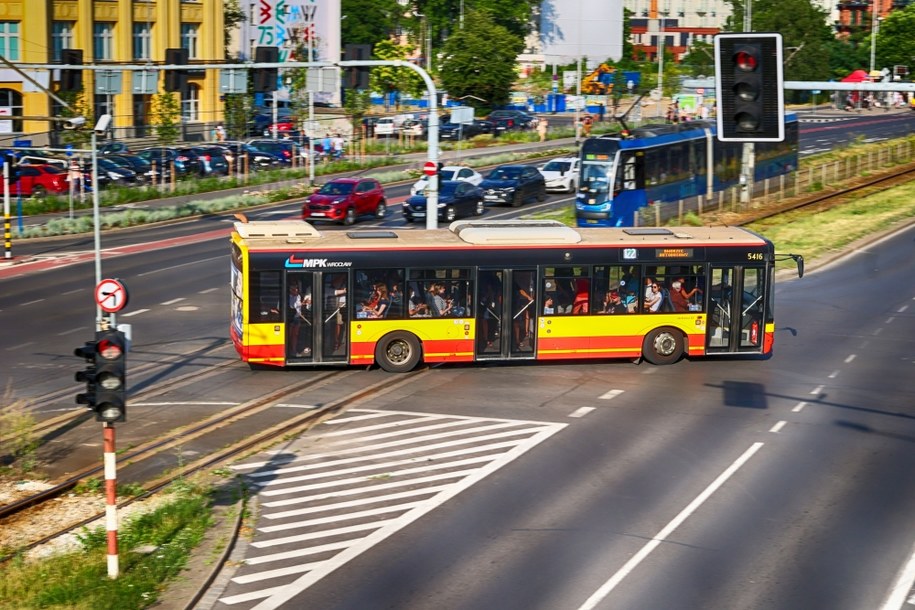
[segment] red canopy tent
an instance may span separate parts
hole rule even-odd
[[[866,71],[862,69],[859,69],[852,72],[841,80],[841,82],[870,82],[871,79]]]

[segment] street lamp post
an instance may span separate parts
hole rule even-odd
[[[659,66],[658,71],[658,89],[660,102],[656,106],[657,112],[656,116],[661,117],[661,107],[663,104],[663,77],[664,55],[664,28],[665,24],[664,23],[666,12],[659,11],[660,21],[659,20],[658,54],[658,62]]]
[[[876,41],[879,30],[879,25],[882,18],[876,16],[876,0],[872,1],[871,37],[869,72],[868,77],[875,71],[875,61]]]

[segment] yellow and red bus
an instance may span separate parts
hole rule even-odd
[[[236,222],[232,233],[231,304],[231,336],[240,358],[253,366],[374,365],[391,372],[409,371],[421,363],[531,360],[642,358],[654,364],[670,364],[682,357],[768,355],[772,352],[774,331],[773,300],[775,250],[770,240],[739,227],[629,228],[572,228],[555,221],[456,221],[447,228],[432,230],[402,229],[320,230],[302,221]],[[801,256],[792,256],[803,274]]]

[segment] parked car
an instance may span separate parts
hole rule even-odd
[[[337,178],[326,183],[315,193],[306,198],[303,204],[302,217],[306,220],[325,219],[349,225],[353,224],[358,216],[370,214],[377,218],[383,218],[386,213],[386,202],[384,190],[376,179],[351,177],[349,178]]]
[[[257,136],[263,135],[265,130],[274,123],[274,116],[272,110],[265,109],[254,114],[248,123],[247,128],[248,135]],[[294,116],[289,108],[277,108],[276,121],[287,120]]]
[[[118,141],[110,141],[99,145],[97,149],[97,153],[102,155],[121,154],[130,154],[129,146],[126,143]]]
[[[396,135],[399,130],[399,126],[396,125],[394,117],[381,117],[374,123],[373,134],[377,137],[387,137]]]
[[[152,164],[147,160],[132,154],[111,154],[104,157],[112,162],[124,168],[133,170],[136,174],[138,183],[160,183],[168,180],[168,169],[161,167],[153,168]]]
[[[136,152],[136,155],[150,162],[156,169],[161,168],[166,168],[166,173],[170,173],[173,167],[176,178],[184,177],[196,169],[192,166],[188,157],[179,153],[178,149],[167,147],[150,147]]]
[[[511,119],[514,125],[517,125],[519,129],[534,129],[540,121],[537,117],[521,110],[506,109],[504,110],[496,110],[490,113],[487,119],[495,123],[507,119]]]
[[[408,119],[402,124],[401,129],[402,133],[406,136],[424,138],[428,137],[428,119]]]
[[[214,145],[202,145],[179,149],[179,152],[191,159],[196,168],[198,175],[202,177],[212,175],[228,175],[229,171],[229,163],[225,155],[225,149]]]
[[[476,136],[493,132],[493,122],[476,119],[472,123],[458,124],[447,122],[442,123],[439,127],[439,140],[449,140],[468,139]]]
[[[283,166],[283,162],[279,157],[274,154],[260,150],[245,142],[229,141],[225,141],[214,145],[222,148],[226,151],[225,155],[231,167],[236,171],[244,171],[247,163],[247,167],[249,171],[257,171],[267,169],[276,169]]]
[[[546,189],[544,177],[533,165],[503,165],[493,169],[485,178],[480,185],[484,192],[484,199],[487,204],[500,204],[507,203],[515,207],[521,206],[525,201],[533,197],[542,202],[546,196]]]
[[[478,187],[470,183],[462,181],[443,181],[438,192],[438,219],[449,223],[459,217],[472,216],[481,216],[485,211],[485,204],[483,198],[483,191]],[[406,221],[411,223],[420,218],[425,218],[427,213],[427,198],[424,192],[410,197],[403,202],[403,213]]]
[[[136,184],[138,180],[136,172],[131,169],[122,167],[106,157],[97,157],[97,167],[99,184],[101,188],[106,188],[114,186],[126,187]],[[91,163],[86,163],[82,169],[87,179],[87,184],[91,184],[91,180],[92,168]]]
[[[300,146],[291,140],[273,139],[253,139],[248,142],[248,144],[258,150],[272,154],[279,158],[284,165],[291,165],[294,155],[303,160],[308,160],[308,149]]]
[[[479,172],[469,167],[452,165],[450,166],[443,166],[439,171],[439,178],[440,182],[454,180],[468,182],[473,185],[478,185],[483,181],[483,177]],[[411,186],[411,195],[415,195],[420,193],[425,189],[428,184],[428,177],[424,176]]]
[[[16,196],[22,196],[43,197],[49,194],[61,194],[69,192],[68,172],[54,165],[43,164],[39,165],[19,165],[19,179],[14,183],[10,184],[10,194]]]
[[[549,161],[539,170],[544,177],[547,191],[561,191],[571,193],[577,189],[579,178],[579,159],[575,157],[560,157]]]

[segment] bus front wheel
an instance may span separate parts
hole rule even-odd
[[[684,337],[677,329],[663,327],[651,331],[646,337],[643,343],[643,357],[650,363],[657,365],[673,364],[682,357],[684,346]]]
[[[419,341],[415,335],[407,332],[397,331],[384,336],[377,342],[375,350],[375,359],[379,366],[385,371],[398,373],[411,371],[419,362],[421,358],[421,349]]]

